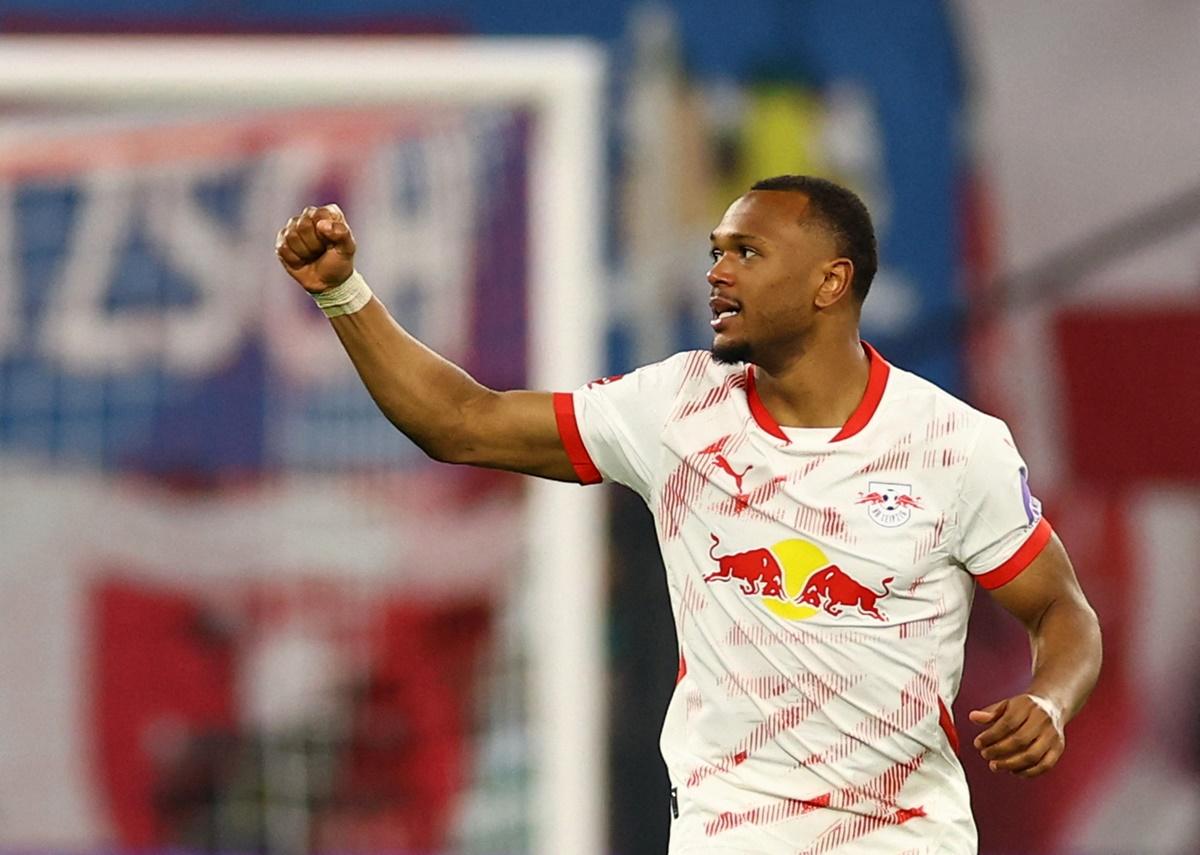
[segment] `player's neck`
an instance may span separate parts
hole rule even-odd
[[[755,377],[757,393],[766,408],[780,426],[815,428],[841,427],[855,411],[864,396],[869,376],[869,360],[854,329],[853,335],[843,335],[823,341],[809,341],[798,355],[779,365],[755,365]]]

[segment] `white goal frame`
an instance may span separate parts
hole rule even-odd
[[[457,104],[513,104],[529,108],[534,118],[530,170],[530,386],[550,390],[568,390],[602,373],[602,324],[603,144],[602,109],[606,63],[601,49],[583,40],[235,37],[7,37],[0,38],[0,99],[103,103],[230,103],[267,98],[280,105],[360,105],[427,98]],[[601,580],[606,558],[605,513],[601,492],[536,480],[529,487],[527,531],[535,624],[531,646],[531,720],[535,749],[531,813],[534,855],[599,855],[606,847],[606,677],[603,631],[605,604]]]

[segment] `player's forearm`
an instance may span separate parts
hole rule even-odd
[[[330,319],[332,325],[370,394],[386,417],[430,456],[442,461],[455,462],[467,456],[470,442],[468,414],[472,407],[495,393],[478,383],[460,368],[422,344],[397,323],[378,299],[373,299],[359,311]]]
[[[1102,651],[1100,628],[1094,611],[1080,597],[1053,602],[1045,611],[1037,625],[1030,628],[1033,663],[1033,678],[1028,692],[1048,699],[1061,710],[1064,724],[1080,710],[1097,682],[1101,665]]]
[[[353,267],[357,244],[342,211],[336,205],[308,206],[276,234],[275,253],[288,274],[312,296],[331,321],[366,387],[384,414],[430,456],[439,460],[510,470],[563,481],[579,480],[576,467],[561,439],[552,394],[523,391],[495,392],[479,384],[465,372],[421,344],[394,321]]]

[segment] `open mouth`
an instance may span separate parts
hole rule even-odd
[[[730,319],[741,313],[741,307],[736,302],[722,297],[712,297],[709,302],[713,317],[710,322],[710,326],[716,331],[720,331]]]

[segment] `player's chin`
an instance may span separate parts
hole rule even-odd
[[[724,364],[734,364],[750,362],[752,353],[749,343],[744,340],[734,339],[718,333],[714,338],[711,348],[712,357],[716,362]]]

